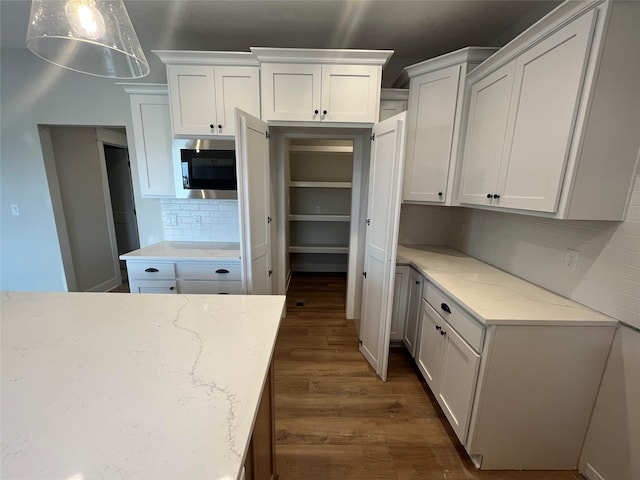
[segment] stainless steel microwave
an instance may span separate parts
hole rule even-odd
[[[180,162],[179,175],[181,182],[176,182],[176,196],[180,198],[225,199],[237,199],[237,185],[235,149],[220,148],[225,145],[208,140],[190,140],[181,142],[179,149],[174,149],[174,154],[179,157]]]

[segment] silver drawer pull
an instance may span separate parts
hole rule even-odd
[[[155,273],[160,271],[156,268],[150,267],[148,268],[147,269],[146,267],[145,272],[151,273]]]
[[[217,274],[226,274],[230,273],[230,271],[226,269],[219,269],[214,272]]]

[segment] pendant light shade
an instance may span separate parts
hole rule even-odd
[[[122,79],[132,79],[144,77],[149,73],[149,67],[122,0],[32,0],[31,10],[26,42],[27,46],[33,53],[47,61],[71,70],[98,76]]]

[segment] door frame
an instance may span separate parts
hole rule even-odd
[[[109,234],[115,277],[115,285],[109,287],[106,283],[98,286],[90,291],[106,291],[102,288],[110,289],[118,286],[122,284],[122,280],[116,235],[115,230],[115,224],[113,216],[113,210],[111,202],[109,182],[104,151],[104,146],[108,145],[128,149],[127,138],[125,134],[102,128],[96,128],[96,137],[100,161],[101,181]],[[136,221],[136,232],[139,242],[139,235],[137,232],[137,219]],[[132,194],[135,209],[135,199]],[[128,175],[131,176],[130,170]]]
[[[274,294],[286,294],[290,279],[290,265],[287,269],[288,243],[288,226],[287,213],[288,195],[286,178],[288,163],[286,144],[288,139],[332,139],[353,141],[353,166],[351,196],[351,213],[347,279],[346,306],[345,313],[347,319],[356,319],[360,317],[362,286],[361,272],[364,259],[364,244],[362,232],[362,215],[366,210],[367,176],[365,161],[371,129],[364,129],[319,127],[270,127],[272,142],[270,147],[272,170],[275,174],[276,206],[276,230],[274,254],[274,263],[277,264]]]

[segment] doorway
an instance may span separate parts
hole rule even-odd
[[[300,128],[274,129],[272,131],[273,142],[272,157],[276,159],[279,198],[274,199],[278,207],[277,254],[278,271],[282,273],[278,280],[279,292],[286,292],[293,276],[342,277],[345,288],[344,312],[347,318],[355,320],[359,319],[362,279],[358,272],[362,272],[364,227],[362,216],[366,210],[366,191],[368,144],[369,135],[364,129]]]
[[[127,140],[123,127],[113,129],[90,127],[40,126],[39,131],[63,264],[67,291],[82,291],[95,292],[108,291],[121,285],[122,281],[119,254],[137,248],[139,243],[128,156]]]

